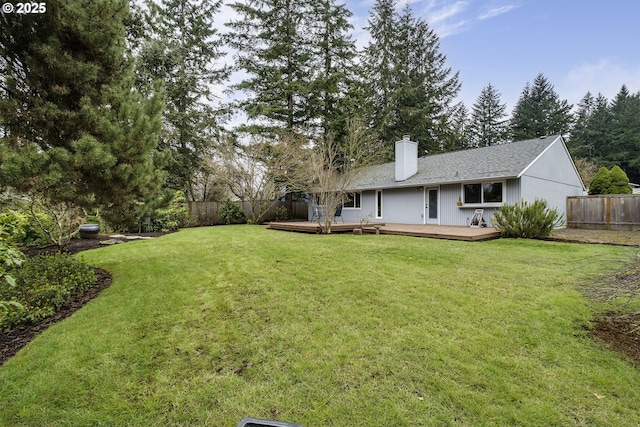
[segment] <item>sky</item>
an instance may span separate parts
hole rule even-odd
[[[408,2],[416,16],[424,18],[440,37],[440,50],[447,58],[447,66],[458,73],[462,86],[459,98],[470,109],[484,87],[490,83],[501,92],[502,102],[507,104],[507,113],[511,113],[526,83],[531,83],[540,72],[552,83],[561,98],[576,106],[588,91],[595,95],[601,93],[612,100],[624,83],[633,94],[640,90],[640,1],[634,0],[400,0],[397,5],[401,10]],[[359,47],[366,45],[368,36],[364,30],[374,0],[347,0],[346,5],[353,14],[354,33]]]

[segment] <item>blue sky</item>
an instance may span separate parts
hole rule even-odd
[[[462,84],[460,98],[470,109],[484,86],[490,83],[499,90],[510,114],[525,84],[532,81],[542,72],[554,86],[561,98],[575,105],[590,90],[595,96],[599,91],[611,100],[625,83],[632,93],[640,91],[640,1],[634,0],[402,0],[397,3],[400,9],[409,2],[415,15],[426,19],[440,37],[440,48],[453,72],[459,71]],[[369,11],[374,4],[374,0],[346,0],[346,5],[354,15],[355,36],[360,47],[366,44],[367,34],[361,29],[366,26]]]

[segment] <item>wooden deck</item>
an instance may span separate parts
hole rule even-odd
[[[459,226],[424,225],[402,224],[369,223],[364,229],[364,233],[375,234],[377,230],[381,234],[401,235],[419,237],[426,237],[455,240],[474,241],[493,239],[500,236],[499,231],[494,228],[489,227],[483,228],[475,228]],[[267,228],[279,230],[312,233],[321,233],[321,226],[315,222],[301,222],[271,222]],[[360,223],[340,223],[332,224],[332,233],[351,232],[355,229],[360,227]]]

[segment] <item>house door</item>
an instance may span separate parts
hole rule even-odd
[[[438,188],[431,188],[426,190],[425,204],[426,222],[428,224],[439,224],[438,215]]]

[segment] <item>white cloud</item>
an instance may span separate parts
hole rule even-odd
[[[505,6],[495,7],[483,13],[479,16],[478,15],[478,20],[483,20],[492,18],[501,15],[510,11],[520,6],[516,5],[503,5]]]
[[[423,15],[429,24],[441,39],[450,35],[456,34],[465,30],[468,25],[468,20],[462,16],[469,5],[469,1],[457,1],[454,3],[447,3],[443,4],[436,1],[430,0],[423,10]]]
[[[578,103],[584,96],[587,92],[591,92],[594,97],[600,92],[609,99],[613,99],[624,83],[632,94],[640,91],[640,65],[636,64],[632,65],[624,64],[614,59],[608,58],[601,58],[595,63],[580,64],[569,71],[563,81],[563,87],[558,89],[558,93],[562,94],[570,103]]]

